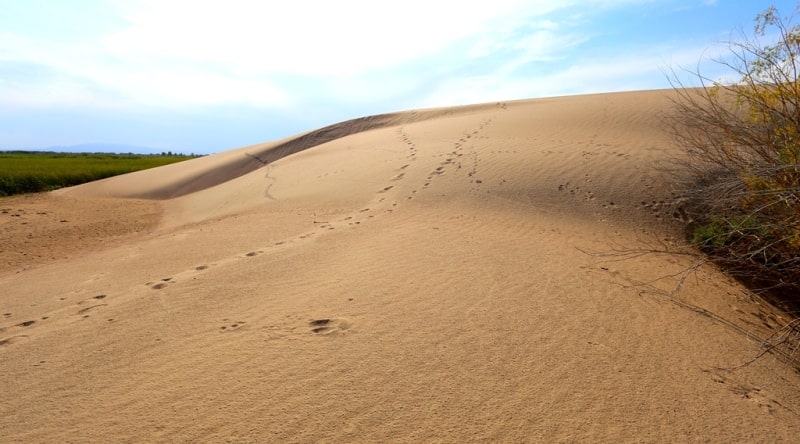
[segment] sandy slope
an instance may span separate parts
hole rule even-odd
[[[800,376],[771,356],[735,372],[722,369],[747,362],[759,349],[755,341],[786,320],[710,267],[701,267],[670,297],[680,273],[697,259],[683,255],[627,253],[673,245],[680,236],[668,205],[669,181],[651,167],[673,151],[659,123],[669,104],[663,91],[546,99],[394,114],[347,122],[292,138],[93,183],[44,196],[2,201],[2,270],[0,274],[0,428],[5,442],[387,442],[535,441],[680,442],[792,442],[800,433]],[[64,211],[70,211],[73,228],[62,231]]]

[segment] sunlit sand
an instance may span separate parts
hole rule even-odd
[[[787,320],[711,266],[701,266],[674,292],[685,270],[697,262],[696,256],[644,252],[678,248],[684,237],[670,201],[672,179],[655,167],[678,153],[662,126],[670,106],[669,91],[649,91],[519,101],[391,114],[346,122],[302,135],[40,195],[0,200],[0,441],[9,442],[599,442],[791,442],[800,433],[800,377],[789,365],[769,355],[736,371],[724,370],[747,362],[760,350],[756,341]]]

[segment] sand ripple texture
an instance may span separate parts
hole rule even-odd
[[[0,442],[795,442],[800,433],[800,378],[792,367],[770,355],[734,372],[759,351],[758,343],[787,319],[709,265],[697,268],[676,293],[672,291],[698,257],[657,252],[681,248],[680,211],[672,205],[671,180],[654,167],[677,152],[662,127],[670,92],[648,91],[521,101],[404,112],[352,120],[293,137],[45,194],[0,200]]]

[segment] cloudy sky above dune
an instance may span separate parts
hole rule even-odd
[[[724,42],[752,30],[753,18],[772,3],[786,16],[795,10],[795,1],[683,0],[494,0],[377,2],[356,0],[271,2],[256,0],[205,1],[201,0],[0,0],[0,149],[36,148],[91,143],[125,144],[186,153],[211,153],[279,138],[358,116],[408,109],[562,95],[670,87],[663,70],[675,67],[695,68],[700,59],[722,54]],[[711,76],[725,74],[711,63],[703,68]]]

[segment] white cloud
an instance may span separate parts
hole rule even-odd
[[[515,84],[514,75],[532,63],[561,61],[588,39],[583,31],[557,15],[564,10],[616,7],[648,0],[595,0],[581,3],[576,0],[475,0],[453,1],[407,0],[390,7],[384,3],[364,0],[267,2],[259,0],[107,0],[118,16],[97,18],[86,12],[86,26],[104,23],[103,28],[82,38],[59,39],[32,29],[25,35],[0,32],[0,63],[38,66],[53,76],[16,79],[24,83],[0,82],[0,104],[19,106],[43,106],[60,105],[111,108],[142,105],[171,108],[228,104],[277,109],[294,106],[301,100],[376,102],[423,90],[422,81],[441,84],[440,98],[449,97],[459,104],[467,97],[481,98],[514,92],[519,88],[498,88],[499,83]]]
[[[391,7],[379,2],[358,0],[271,2],[251,0],[233,0],[225,2],[142,0],[124,7],[123,16],[130,23],[127,28],[106,38],[103,43],[110,52],[223,63],[237,73],[285,73],[351,75],[366,70],[394,65],[436,52],[461,39],[486,32],[518,18],[518,12],[542,13],[552,9],[537,1],[532,8],[518,0],[472,1],[455,3],[408,0]]]
[[[648,47],[646,53],[631,51],[612,56],[591,53],[571,59],[564,65],[547,65],[551,70],[537,73],[535,69],[510,69],[509,65],[516,68],[520,65],[515,60],[479,76],[467,76],[442,83],[422,100],[420,106],[429,107],[491,102],[507,100],[629,90],[670,88],[668,72],[671,67],[687,86],[697,86],[697,79],[690,71],[699,69],[705,75],[711,78],[721,78],[726,75],[725,67],[709,59],[724,51],[724,44],[710,47],[700,47],[677,49],[668,47]]]
[[[1,33],[0,38],[0,63],[38,66],[57,75],[55,79],[27,80],[28,85],[11,90],[8,84],[0,84],[0,103],[21,103],[44,105],[63,104],[113,107],[121,104],[173,106],[230,103],[274,107],[289,104],[292,98],[285,76],[301,75],[323,79],[340,78],[350,83],[377,70],[383,70],[434,55],[457,42],[480,36],[490,42],[517,26],[528,17],[544,14],[561,6],[558,2],[511,0],[448,2],[409,0],[391,9],[380,2],[355,0],[323,1],[266,2],[258,0],[199,1],[179,0],[113,1],[109,3],[117,8],[120,17],[109,17],[104,21],[118,23],[86,38],[59,39],[33,28],[26,34]],[[87,11],[86,25],[104,22]],[[284,76],[280,85],[274,76]],[[362,81],[378,86],[379,81]],[[303,88],[317,89],[315,84]]]

